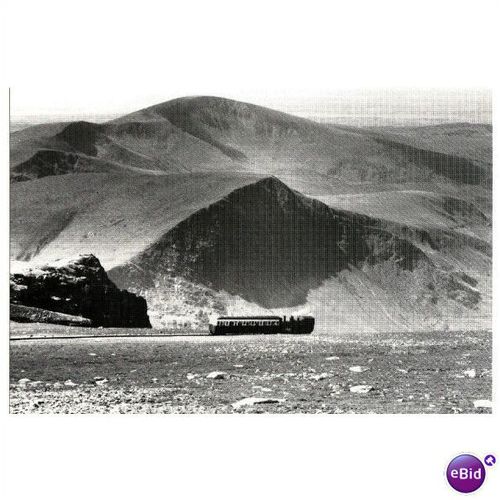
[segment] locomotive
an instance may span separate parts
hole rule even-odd
[[[288,319],[284,316],[247,316],[243,317],[237,316],[220,316],[216,321],[209,323],[209,329],[210,335],[243,334],[277,334],[281,333],[302,334],[310,334],[314,328],[314,317],[310,316],[292,316]]]

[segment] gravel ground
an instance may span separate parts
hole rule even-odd
[[[479,400],[491,401],[492,383],[491,360],[491,332],[435,332],[431,333],[328,336],[270,336],[192,337],[66,338],[10,340],[10,413],[491,413]],[[90,330],[71,328],[72,335],[83,335]],[[37,327],[24,325],[25,338]]]

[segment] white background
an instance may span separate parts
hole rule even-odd
[[[498,10],[496,1],[376,1],[308,2],[166,1],[3,1],[2,12],[1,124],[2,128],[1,259],[2,356],[1,360],[0,493],[4,499],[118,499],[159,498],[200,499],[253,498],[272,499],[459,498],[447,485],[443,473],[449,459],[465,450],[481,457],[490,452],[500,456],[498,414],[470,416],[353,415],[349,416],[8,416],[8,88],[30,88],[34,97],[30,105],[44,109],[78,103],[81,109],[130,106],[134,110],[151,101],[189,94],[297,96],[343,88],[412,87],[497,87],[498,83]],[[500,471],[493,468],[476,498],[491,498],[500,491]],[[498,257],[494,257],[494,282],[498,285]],[[495,362],[499,352],[494,341]]]

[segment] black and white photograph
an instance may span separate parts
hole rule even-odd
[[[498,63],[500,3],[494,0],[378,0],[252,0],[142,0],[88,0],[82,4],[62,0],[6,0],[0,3],[0,149],[4,178],[0,188],[3,339],[0,350],[0,498],[8,500],[256,500],[398,500],[496,498],[500,489],[499,393],[498,294],[498,183],[493,168],[499,163]]]
[[[68,116],[11,115],[10,156],[10,320],[10,408],[13,413],[478,413],[491,412],[491,305],[492,149],[491,92],[475,89],[377,91],[365,89],[303,99],[277,100],[264,106],[223,97],[186,95],[121,115],[82,119]],[[11,110],[25,109],[11,88]]]

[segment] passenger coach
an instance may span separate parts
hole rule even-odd
[[[296,317],[292,316],[287,320],[286,316],[250,316],[246,317],[228,316],[222,316],[208,326],[211,335],[242,334],[276,334],[281,333],[304,334],[308,334],[312,332],[314,328],[314,318],[310,316],[300,316]]]

